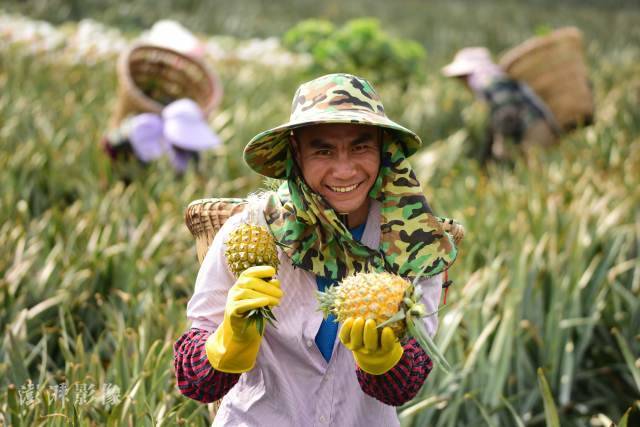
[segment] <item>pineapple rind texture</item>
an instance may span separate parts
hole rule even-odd
[[[270,232],[263,225],[242,224],[231,232],[228,237],[226,244],[225,255],[230,269],[237,278],[243,271],[253,266],[264,265],[268,265],[273,267],[277,270],[279,264],[277,252],[277,247],[274,239]]]
[[[402,304],[406,289],[411,285],[407,280],[389,273],[360,273],[346,278],[335,289],[329,297],[334,302],[332,311],[336,316],[338,321],[342,322],[349,317],[358,317],[375,320],[377,324],[383,323],[400,311],[404,309]],[[406,326],[404,320],[399,320],[388,325],[399,338],[405,334]]]

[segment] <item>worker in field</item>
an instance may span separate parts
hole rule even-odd
[[[506,74],[504,70],[492,60],[490,52],[485,47],[468,47],[459,51],[452,62],[442,68],[442,75],[459,79],[477,98],[488,105],[489,111],[488,128],[487,132],[489,141],[480,157],[484,160],[491,158],[502,160],[513,159],[517,152],[526,151],[535,145],[548,146],[556,142],[560,129],[552,113],[542,100],[523,82],[515,80]]]
[[[376,319],[352,316],[339,323],[330,317],[324,319],[315,296],[358,272],[387,272],[412,279],[423,291],[420,299],[427,313],[436,313],[443,286],[447,287],[446,272],[457,256],[457,248],[440,220],[433,216],[422,189],[407,159],[422,145],[418,135],[387,118],[382,101],[369,82],[359,77],[342,73],[323,76],[301,85],[293,99],[290,121],[255,136],[244,149],[244,159],[251,168],[266,177],[286,180],[276,193],[269,194],[268,203],[257,207],[256,223],[266,228],[261,237],[251,238],[253,248],[268,248],[270,240],[278,241],[277,254],[263,250],[252,257],[266,264],[267,259],[277,258],[272,264],[251,267],[236,275],[236,257],[250,251],[244,240],[231,237],[240,230],[247,230],[251,210],[229,217],[216,236],[202,264],[186,314],[192,325],[174,344],[174,364],[179,392],[202,403],[223,399],[213,425],[282,426],[336,425],[341,426],[400,426],[396,408],[415,397],[433,368],[431,357],[414,337],[403,337]],[[245,324],[247,318],[270,307],[279,323],[258,328]],[[435,334],[438,322],[435,315],[422,319],[426,333]],[[381,285],[375,307],[387,307],[384,289]],[[365,310],[369,300],[355,296],[349,300]]]

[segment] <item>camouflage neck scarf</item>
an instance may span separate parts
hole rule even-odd
[[[265,208],[265,218],[273,234],[295,266],[332,280],[339,280],[355,272],[387,271],[412,279],[420,275],[431,276],[446,270],[455,260],[457,252],[452,239],[442,228],[441,223],[431,213],[420,185],[401,149],[396,142],[386,139],[383,145],[380,172],[369,194],[371,198],[381,202],[381,240],[378,250],[372,249],[355,240],[349,231],[323,197],[313,192],[304,181],[290,152],[287,159],[287,180],[276,193],[272,193]]]

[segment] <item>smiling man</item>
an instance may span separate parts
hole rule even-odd
[[[243,155],[250,168],[265,176],[285,180],[279,190],[266,197],[259,222],[268,228],[279,244],[279,267],[276,275],[272,267],[253,267],[236,280],[230,272],[223,254],[228,233],[249,217],[246,211],[230,218],[216,236],[203,263],[187,311],[192,327],[175,343],[175,369],[181,393],[204,402],[224,398],[213,425],[283,426],[320,425],[355,426],[399,426],[394,406],[403,404],[415,396],[433,367],[430,358],[414,339],[385,341],[383,346],[379,336],[393,334],[389,327],[377,330],[379,346],[374,352],[356,345],[364,339],[363,319],[349,319],[350,333],[338,334],[339,326],[332,317],[323,320],[315,298],[316,291],[338,283],[345,277],[358,272],[388,271],[423,284],[423,301],[428,311],[435,311],[439,303],[443,273],[456,258],[455,244],[431,211],[407,158],[420,147],[420,139],[412,132],[387,118],[379,96],[366,80],[347,74],[330,74],[302,84],[294,96],[290,121],[253,137]],[[268,325],[263,336],[239,326],[246,312],[269,305],[278,319],[277,329]],[[435,333],[438,318],[431,316],[423,319],[428,332]],[[339,344],[348,335],[350,343]]]
[[[297,163],[305,181],[312,191],[324,197],[328,204],[340,215],[346,215],[348,227],[355,227],[364,223],[368,213],[370,204],[368,194],[378,175],[380,164],[381,133],[375,126],[348,124],[319,124],[313,126],[303,127],[292,133],[291,143]]]

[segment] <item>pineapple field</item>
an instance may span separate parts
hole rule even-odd
[[[242,197],[267,185],[243,163],[240,152],[253,135],[286,121],[296,86],[322,70],[352,69],[373,80],[390,117],[418,133],[425,145],[411,160],[435,213],[463,223],[466,234],[450,276],[454,283],[438,313],[440,326],[433,340],[452,369],[434,369],[416,399],[397,409],[402,426],[640,426],[640,25],[640,7],[635,1],[475,1],[324,2],[196,1],[83,2],[57,0],[24,2],[11,0],[0,4],[0,328],[0,426],[136,426],[211,425],[214,407],[189,400],[177,391],[173,369],[173,342],[187,329],[186,310],[198,269],[195,242],[184,223],[184,210],[191,201],[211,197]],[[596,108],[594,124],[565,134],[558,145],[507,164],[480,164],[472,154],[483,138],[482,111],[459,83],[446,80],[438,71],[464,46],[485,45],[496,55],[532,36],[566,25],[577,26],[584,34],[585,52]],[[112,163],[100,146],[117,98],[116,58],[119,53],[159,18],[177,19],[204,40],[207,61],[218,73],[225,89],[222,103],[208,121],[223,142],[178,177],[166,158],[144,167],[135,162]],[[371,47],[364,35],[395,41],[394,61],[367,62],[345,54],[335,63],[302,51],[308,30],[298,23],[309,18],[325,20],[313,29],[335,27],[335,45],[347,53]]]

